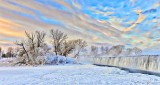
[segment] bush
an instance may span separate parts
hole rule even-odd
[[[4,55],[8,58],[9,57],[13,57],[13,54],[9,52],[8,52]]]
[[[2,58],[6,58],[6,54],[2,54]]]
[[[47,54],[45,57],[45,62],[46,64],[50,64],[54,65],[57,64],[55,65],[62,64],[76,64],[77,62],[75,58],[72,58],[58,55],[52,54]]]

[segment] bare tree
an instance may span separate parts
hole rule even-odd
[[[44,42],[44,41],[46,34],[43,32],[37,31],[33,33],[29,33],[25,31],[26,37],[27,37],[26,41],[20,42],[22,43],[17,42],[15,43],[21,47],[21,51],[19,55],[20,56],[24,58],[25,63],[34,65],[39,63],[36,62],[36,58],[39,56],[43,55],[43,53],[45,53],[40,50],[42,50],[42,48],[44,52],[44,50],[45,49],[47,49],[43,47],[47,47]]]
[[[104,50],[105,50],[103,46],[100,47],[101,53],[102,54],[104,54]]]
[[[19,42],[15,43],[21,47],[21,52],[20,50],[19,56],[23,57],[19,59],[21,60],[21,63],[31,64],[32,65],[38,64],[43,62],[44,64],[44,62],[43,58],[45,54],[48,52],[49,52],[50,48],[48,46],[44,41],[46,34],[43,32],[37,31],[33,33],[31,33],[25,32],[27,39],[24,41],[20,43]],[[87,46],[87,43],[83,40],[82,39],[72,40],[67,41],[66,39],[68,38],[67,35],[62,32],[58,30],[51,30],[50,32],[50,36],[52,40],[52,42],[54,49],[55,54],[58,55],[66,56],[71,53],[74,51],[72,50],[77,50],[77,52],[75,56],[76,57],[77,57],[82,49]],[[42,55],[43,57],[41,57]]]
[[[29,44],[28,45],[30,49],[30,50],[34,50],[35,48],[35,35],[36,37],[35,33],[29,33],[25,31],[25,32],[27,39],[28,43],[25,44]]]
[[[9,47],[8,50],[8,52],[12,53],[13,52],[13,48],[11,47]]]
[[[13,51],[13,57],[15,57],[19,54],[17,54],[20,50],[20,48],[19,47],[15,47]]]
[[[61,49],[61,47],[64,42],[67,38],[67,35],[62,32],[58,30],[53,30],[53,28],[50,32],[52,40],[54,40],[52,42],[54,46],[54,51],[56,55],[60,54],[62,53],[59,53]]]
[[[0,59],[2,56],[2,48],[0,46]]]
[[[72,52],[73,52],[74,49],[75,51],[75,40],[71,40],[69,41],[65,41],[63,44],[63,45],[61,49],[62,50],[60,55],[66,56]]]
[[[127,56],[131,54],[132,54],[132,48],[127,48],[126,50],[126,54],[124,55],[128,55]]]
[[[36,43],[36,33],[29,33],[25,31],[27,38],[27,43],[26,43],[29,48],[28,47],[28,52],[30,56],[29,55],[30,63],[35,65],[36,64],[36,60],[35,60],[38,55],[37,56],[36,45],[37,44],[39,43]]]
[[[6,55],[6,57],[13,57],[13,48],[12,47],[8,47]]]
[[[0,52],[2,52],[2,48],[0,46]]]
[[[24,57],[24,54],[26,54],[26,58],[24,58],[23,63],[27,63],[26,64],[28,63],[30,59],[28,58],[30,58],[26,48],[24,45],[24,41],[19,43],[20,42],[16,41],[16,45],[18,45],[22,47],[18,55],[20,57]],[[21,62],[22,64],[22,61],[20,61],[17,63]]]
[[[109,49],[108,54],[111,55],[116,56],[120,55],[125,47],[124,45],[118,45],[114,46],[111,46],[113,47]]]
[[[37,41],[37,47],[41,47],[44,42],[44,39],[46,35],[44,32],[36,31]]]
[[[98,47],[94,46],[91,46],[91,55],[93,55],[93,57],[97,57],[98,51]]]
[[[75,40],[75,47],[77,50],[77,52],[74,57],[77,58],[81,50],[85,48],[87,46],[87,42],[81,39],[77,39],[79,40]]]
[[[140,48],[134,47],[133,50],[135,54],[135,55],[139,55],[143,52],[142,51]]]
[[[107,54],[109,50],[109,48],[107,47],[103,48],[105,49],[105,53]]]
[[[108,51],[109,50],[108,47],[101,46],[100,50],[101,48],[101,53],[104,54],[106,54]]]

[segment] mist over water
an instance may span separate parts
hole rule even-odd
[[[120,67],[130,68],[132,69],[143,70],[155,72],[160,72],[160,61],[159,63],[160,59],[160,56],[139,56],[135,57],[112,57],[98,58],[94,58],[89,61],[95,64],[106,65],[108,65]]]

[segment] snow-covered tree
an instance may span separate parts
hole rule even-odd
[[[43,32],[37,31],[33,33],[31,33],[25,32],[27,39],[25,41],[19,42],[17,42],[15,43],[21,47],[20,49],[21,49],[18,55],[20,61],[19,62],[21,63],[35,65],[40,63],[36,61],[36,60],[38,56],[42,56],[45,55],[48,50],[46,45],[44,41],[46,34]]]
[[[2,57],[2,48],[0,46],[0,60]]]
[[[51,49],[45,42],[45,40],[46,34],[43,32],[37,31],[33,33],[31,33],[25,32],[26,36],[26,40],[25,40],[21,42],[16,42],[17,45],[20,46],[20,49],[17,55],[18,56],[17,58],[18,62],[16,63],[27,64],[31,65],[44,64],[45,62],[45,55],[46,57]],[[87,46],[87,44],[84,40],[80,39],[74,40],[65,40],[67,39],[67,35],[64,33],[58,30],[53,30],[53,28],[50,32],[50,38],[52,39],[52,43],[54,51],[54,52],[50,53],[53,54],[55,53],[56,56],[61,56],[65,57],[72,53],[75,49],[76,51],[75,57],[77,58],[80,52],[83,48]],[[54,57],[57,62],[59,62],[59,58],[58,57]]]
[[[125,47],[124,45],[115,45],[117,46],[113,46],[109,49],[108,54],[112,56],[117,56],[121,54]]]
[[[102,46],[101,45],[100,51],[101,49],[101,54],[106,54],[108,51],[109,50],[108,47]]]
[[[132,54],[132,48],[127,48],[126,51],[125,55],[127,55],[127,56],[131,54]]]
[[[81,49],[83,49],[87,46],[87,42],[81,39],[77,39],[79,40],[75,40],[75,47],[77,51],[74,57],[77,58],[78,58],[79,53],[83,50]]]
[[[96,57],[97,57],[98,53],[98,47],[96,46],[91,46],[91,56]]]
[[[56,55],[59,55],[66,56],[74,51],[76,52],[74,56],[75,57],[77,58],[80,52],[83,48],[87,46],[87,44],[84,40],[80,39],[74,40],[67,40],[69,41],[65,40],[68,38],[67,34],[63,33],[64,32],[57,30],[53,30],[53,28],[50,32],[51,37],[53,46],[54,47],[54,51]]]
[[[52,43],[54,47],[54,51],[56,55],[61,54],[61,46],[63,46],[63,44],[67,38],[68,38],[66,34],[59,30],[53,30],[53,28],[50,32],[50,36],[52,40]]]
[[[6,57],[13,57],[13,48],[12,47],[8,47],[6,55]]]
[[[60,53],[61,51],[60,55],[65,56],[66,56],[72,52],[73,52],[74,49],[75,51],[75,45],[76,47],[75,40],[70,40],[68,41],[63,42],[62,47],[61,45],[61,49]]]
[[[133,49],[135,53],[135,55],[139,55],[143,52],[142,51],[140,48],[136,47],[133,48]]]

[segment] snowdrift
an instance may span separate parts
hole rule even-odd
[[[5,63],[9,63],[15,61],[16,58],[2,58],[1,57],[0,62]]]
[[[51,54],[47,54],[44,56],[39,56],[36,58],[36,62],[39,63],[40,61],[41,65],[45,65],[45,64],[49,65],[53,65],[66,64],[78,64],[77,59],[69,57],[62,56],[53,54],[49,53]],[[19,63],[19,62],[23,61],[23,58],[17,57],[13,58],[1,58],[0,61],[0,66],[7,66],[3,64],[9,64],[11,66],[18,65],[22,65],[23,66],[27,64]]]
[[[48,55],[44,56],[45,62],[45,64],[52,64],[50,65],[55,64],[74,64],[78,63],[76,59],[74,58],[62,56],[58,55],[58,56],[54,54],[46,54]]]

